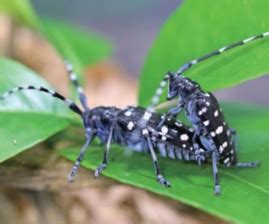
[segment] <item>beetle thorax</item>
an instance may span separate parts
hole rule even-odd
[[[201,92],[202,91],[199,85],[194,81],[190,80],[191,79],[184,77],[180,76],[178,77],[170,83],[169,94],[173,97],[180,96],[183,102],[184,101],[186,103],[194,97],[195,97],[196,94]],[[171,94],[170,92],[171,90]]]
[[[109,131],[115,121],[117,114],[120,110],[120,109],[113,107],[97,107],[93,109],[92,109],[89,115],[89,121],[92,127],[97,130],[104,131]]]

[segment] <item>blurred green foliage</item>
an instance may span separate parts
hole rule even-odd
[[[27,25],[32,27],[33,28],[37,28],[38,26],[38,19],[34,11],[33,11],[30,3],[29,0],[0,0],[0,12],[5,13],[12,16],[18,23]]]

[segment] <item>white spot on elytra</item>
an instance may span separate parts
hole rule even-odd
[[[129,122],[127,126],[128,130],[132,131],[131,130],[133,129],[134,125],[134,123],[133,122]]]
[[[187,141],[189,138],[187,134],[182,134],[180,137],[181,140],[183,141]]]
[[[216,134],[221,134],[223,131],[223,126],[219,126],[216,130]]]
[[[210,120],[207,120],[202,123],[206,126],[208,126],[210,122],[208,121]]]
[[[222,153],[224,149],[221,145],[219,148],[219,152]]]
[[[207,100],[206,102],[206,105],[209,106],[210,106],[210,104]]]
[[[186,148],[186,144],[183,144],[182,147],[185,148]]]
[[[205,107],[201,109],[198,113],[198,115],[201,115],[207,111],[207,108]]]
[[[210,134],[213,138],[214,137],[216,136],[215,132],[211,132]]]
[[[225,165],[226,164],[229,162],[230,158],[228,156],[224,161]]]
[[[205,93],[205,96],[210,97],[210,94],[209,93]]]
[[[128,110],[123,114],[128,117],[132,115],[132,111],[130,110]]]
[[[168,128],[166,126],[162,126],[161,130],[163,134],[164,135],[168,133]]]
[[[152,115],[153,114],[149,112],[147,111],[146,111],[143,117],[145,120],[149,120]]]
[[[225,141],[222,145],[223,148],[226,148],[228,145],[227,141]]]
[[[214,113],[214,115],[216,118],[219,114],[218,110],[217,109]]]

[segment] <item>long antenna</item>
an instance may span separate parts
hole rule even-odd
[[[85,111],[89,111],[90,110],[87,103],[87,98],[84,92],[82,87],[80,85],[78,81],[76,73],[74,71],[73,65],[67,61],[65,61],[65,66],[68,73],[69,77],[76,89],[79,95],[79,98],[82,105]]]
[[[6,92],[2,95],[0,96],[0,100],[4,100],[5,99],[9,96],[17,92],[19,92],[25,90],[31,90],[43,92],[52,96],[53,97],[58,99],[64,102],[68,107],[68,108],[82,117],[83,115],[83,113],[75,103],[69,99],[65,97],[59,93],[55,91],[53,91],[41,86],[42,87],[28,86],[18,86]]]
[[[224,47],[218,49],[198,58],[190,61],[181,66],[176,73],[177,75],[181,75],[195,65],[201,62],[227,51],[254,41],[260,39],[264,38],[267,36],[269,36],[269,32],[264,32],[262,34],[250,37],[240,41]],[[150,109],[154,108],[158,103],[165,87],[168,79],[167,74],[164,79],[161,81],[159,86],[151,100],[151,104],[147,107]]]
[[[180,75],[191,68],[192,66],[197,64],[210,58],[223,53],[224,52],[228,51],[237,47],[252,42],[256,40],[261,39],[267,36],[269,36],[269,32],[262,33],[262,34],[250,37],[240,41],[224,47],[220,48],[205,55],[191,61],[184,64],[177,72],[178,75]]]

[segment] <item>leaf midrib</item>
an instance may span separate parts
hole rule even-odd
[[[219,171],[220,173],[224,173],[223,174],[233,178],[238,181],[249,186],[250,187],[251,187],[264,193],[267,195],[269,194],[269,191],[251,182],[239,177],[239,176],[234,175],[228,172],[223,171]]]

